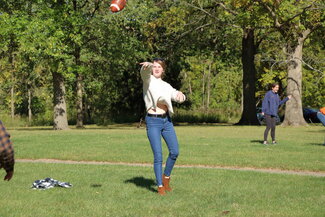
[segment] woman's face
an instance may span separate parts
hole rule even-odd
[[[277,93],[279,89],[279,85],[276,85],[276,86],[272,88],[272,91],[275,93]]]
[[[161,65],[157,62],[153,62],[153,73],[152,73],[155,78],[161,78],[164,71],[164,70]]]

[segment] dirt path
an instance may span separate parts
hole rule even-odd
[[[267,173],[280,174],[287,174],[304,176],[308,176],[325,177],[325,172],[304,171],[284,170],[268,168],[264,168],[242,167],[220,166],[198,165],[175,165],[176,168],[189,168],[212,169],[232,170],[239,171],[250,171]],[[114,165],[133,166],[152,167],[152,164],[146,163],[138,163],[118,162],[96,161],[75,161],[69,160],[47,159],[16,159],[16,162],[27,163],[45,163],[68,164],[75,164],[98,165]]]

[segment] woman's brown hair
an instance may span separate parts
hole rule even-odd
[[[272,89],[276,86],[279,86],[280,87],[279,83],[275,82],[275,83],[270,84],[270,88]]]

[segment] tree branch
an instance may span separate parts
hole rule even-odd
[[[301,9],[303,10],[299,13],[298,13],[284,22],[282,25],[283,25],[290,22],[291,21],[297,17],[301,15],[306,12],[307,9],[312,7],[314,4],[315,3],[313,3],[309,5]]]
[[[85,0],[83,4],[79,7],[81,9],[85,7],[88,2],[88,0]]]
[[[257,39],[255,44],[257,49],[259,46],[265,38],[266,38],[272,33],[277,31],[274,29],[270,29],[272,30],[268,31],[264,34],[261,35],[263,36],[259,38],[259,39],[258,41]],[[257,30],[259,29],[257,28],[256,28]]]
[[[278,19],[278,17],[275,12],[275,11],[262,1],[261,0],[257,0],[269,13],[273,19],[274,20],[274,24],[276,28],[281,28],[282,24],[281,25]]]
[[[312,70],[318,72],[322,74],[322,78],[325,74],[325,73],[317,69],[316,69],[304,61],[304,60],[296,58],[297,59],[299,60],[305,65]]]
[[[211,9],[215,8],[219,6],[223,8],[226,11],[232,14],[233,15],[238,15],[238,13],[237,12],[232,10],[227,7],[226,6],[224,3],[221,2],[217,3],[215,5],[206,7],[202,8],[204,7],[198,7],[192,4],[188,3],[185,3],[191,7],[198,9],[202,11],[210,16],[215,17],[209,13],[208,13],[206,9]]]
[[[192,29],[185,32],[175,39],[177,41],[184,37],[185,36],[190,33],[198,30],[202,28],[204,28],[213,24],[209,23],[206,23],[208,24],[205,24],[195,28],[194,30]]]
[[[221,6],[222,4],[226,9],[226,6],[222,3],[218,3],[214,6],[206,7],[204,8],[193,5],[189,3],[185,3],[187,4],[191,7],[192,7],[201,11],[207,15],[211,17],[216,20],[220,21],[220,19],[210,13],[206,10],[205,9],[213,8],[219,5]],[[240,26],[233,24],[227,24],[226,22],[226,25],[231,26],[237,28],[241,28]],[[237,13],[233,11],[231,12],[231,10],[229,9],[226,10],[228,11],[234,14],[235,16]]]
[[[95,2],[95,7],[93,12],[92,12],[90,17],[92,18],[95,14],[95,13],[99,8],[101,1],[102,0],[99,0]]]
[[[312,29],[305,29],[307,30],[303,31],[302,36],[303,34],[302,40],[303,38],[303,41],[309,36],[312,31],[310,30]]]
[[[222,3],[217,3],[216,6],[220,6],[225,10],[234,15],[238,15],[238,13],[237,12],[230,9],[225,6],[224,3],[220,2]]]
[[[215,18],[215,16],[214,16],[207,11],[203,8],[202,7],[198,7],[189,3],[185,3],[188,5],[191,7],[192,7],[199,10],[212,17]]]
[[[277,64],[279,65],[290,62],[292,60],[283,60],[267,59],[262,59],[261,62],[272,62],[271,71],[273,71],[273,67]],[[303,59],[297,58],[295,56],[294,60],[298,60],[299,61],[305,65],[310,69],[319,73],[322,74],[321,78],[325,76],[325,73],[322,71],[315,68],[309,64],[304,61]]]

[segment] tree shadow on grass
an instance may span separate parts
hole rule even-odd
[[[124,183],[132,183],[136,185],[138,187],[140,187],[148,189],[148,190],[153,192],[157,192],[157,190],[152,186],[155,186],[155,181],[152,179],[147,179],[143,177],[133,177],[132,179],[126,180],[125,179]]]
[[[54,131],[53,128],[54,127],[18,127],[16,128],[7,128],[10,130],[25,131]]]
[[[325,148],[325,142],[323,143],[308,143],[308,145],[313,145],[320,146],[324,146]]]
[[[219,127],[230,126],[234,126],[234,124],[230,123],[203,123],[205,122],[199,123],[195,123],[179,122],[173,122],[174,126],[191,127]]]

